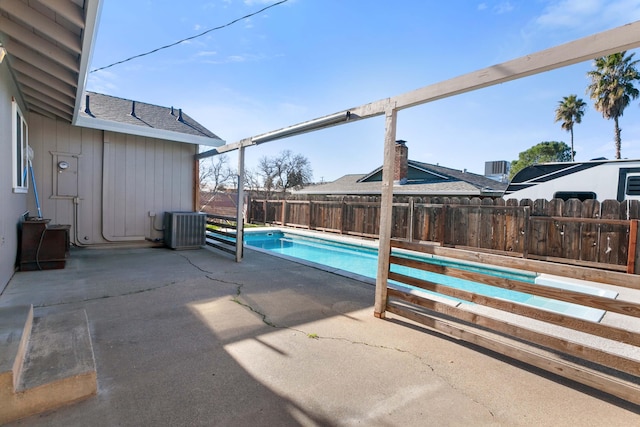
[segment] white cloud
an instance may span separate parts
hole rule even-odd
[[[541,29],[571,29],[590,30],[597,27],[604,28],[620,25],[640,19],[640,0],[562,0],[552,2],[535,21],[535,25]]]
[[[263,55],[257,54],[238,54],[234,55],[230,55],[222,59],[217,60],[211,59],[206,59],[202,62],[209,64],[221,64],[230,63],[251,62],[255,62],[263,60],[267,58]],[[218,54],[217,52],[213,52],[212,55]],[[197,56],[207,56],[205,55],[199,55]]]
[[[514,8],[510,1],[504,1],[497,4],[494,8],[494,12],[498,14],[501,14],[511,12]]]
[[[118,74],[105,70],[101,70],[96,72],[88,74],[87,85],[86,87],[88,91],[96,92],[106,94],[110,94],[116,92],[118,88],[116,82],[119,78]]]
[[[640,0],[545,0],[544,5],[539,14],[533,16],[521,30],[520,49],[518,54],[534,51],[620,26],[640,19]]]
[[[512,4],[509,0],[503,0],[498,2],[494,5],[490,7],[489,3],[484,2],[477,4],[477,10],[480,11],[491,10],[493,13],[498,14],[508,13],[514,10],[514,6]]]
[[[215,51],[201,51],[197,53],[196,56],[200,57],[207,56],[213,56],[217,55],[217,52]]]

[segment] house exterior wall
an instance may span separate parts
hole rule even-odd
[[[18,226],[21,216],[27,209],[27,195],[13,192],[13,183],[12,124],[13,119],[12,108],[12,97],[19,98],[18,93],[7,67],[6,61],[0,65],[0,203],[0,292],[4,289],[15,270],[14,266],[17,258],[18,242]],[[21,109],[26,112],[24,105],[20,105]]]
[[[164,211],[194,211],[194,156],[197,150],[195,145],[106,131],[77,127],[65,122],[30,114],[30,142],[34,152],[34,166],[43,217],[51,219],[51,224],[71,224],[71,241],[78,246],[161,240]],[[35,197],[28,197],[29,211],[35,211]],[[59,162],[65,162],[68,167],[64,169],[59,167]]]

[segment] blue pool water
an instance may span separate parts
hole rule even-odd
[[[245,233],[245,245],[316,263],[375,279],[377,271],[377,248],[352,244],[333,240],[280,231],[256,232]],[[603,315],[604,311],[499,288],[465,280],[397,265],[392,265],[390,271],[487,296],[499,298],[598,322]],[[536,273],[493,267],[476,265],[438,258],[414,256],[403,253],[401,256],[418,259],[436,264],[494,275],[529,283],[536,283]],[[408,288],[415,291],[417,288],[389,281],[391,286]],[[459,301],[439,294],[437,294],[450,300]],[[595,289],[591,293],[595,294],[599,291]],[[418,290],[421,292],[434,293]]]

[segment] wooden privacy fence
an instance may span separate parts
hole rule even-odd
[[[614,272],[535,261],[403,241],[393,239],[390,247],[404,250],[399,252],[388,248],[389,262],[389,280],[463,300],[462,304],[449,304],[437,300],[425,293],[408,292],[401,287],[387,289],[386,310],[425,325],[444,334],[485,348],[598,389],[636,404],[640,404],[640,329],[627,329],[615,325],[637,325],[640,314],[640,304],[627,300],[624,293],[629,289],[640,290],[640,277]],[[494,287],[522,292],[534,296],[571,303],[615,313],[618,321],[610,323],[600,323],[536,308],[526,304],[480,294],[398,273],[395,265],[473,281]],[[618,299],[533,284],[454,267],[433,264],[405,256],[405,254],[427,254],[493,265],[604,282],[621,290]]]
[[[393,205],[392,237],[417,242],[434,242],[443,246],[474,249],[492,253],[635,273],[637,230],[637,220],[640,216],[640,206],[638,201],[619,202],[610,200],[601,203],[594,200],[580,201],[576,199],[568,200],[514,200],[467,198],[412,198],[397,198]],[[310,229],[377,239],[379,231],[380,203],[377,197],[358,198],[350,197],[336,200],[252,200],[249,207],[249,221]]]

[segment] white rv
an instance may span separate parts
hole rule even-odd
[[[503,195],[503,199],[544,199],[549,200],[556,198],[567,200],[573,198],[581,200],[594,199],[601,201],[611,199],[620,201],[627,200],[640,200],[640,160],[606,160],[598,159],[585,162],[570,162],[537,164],[523,169],[514,176]]]

